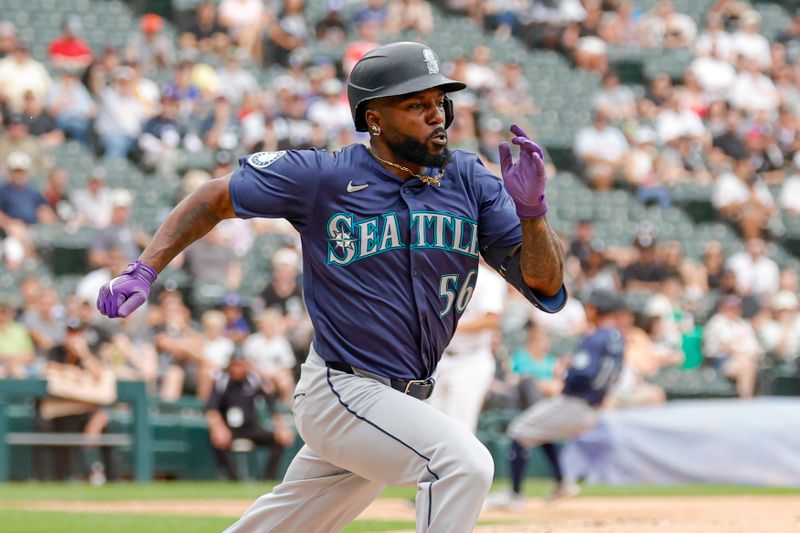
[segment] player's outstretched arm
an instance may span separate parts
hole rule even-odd
[[[157,271],[161,270],[180,252],[207,233],[223,219],[235,217],[229,191],[230,174],[220,178],[210,180],[178,204],[161,224],[153,238],[142,253],[140,259]]]
[[[520,156],[518,162],[513,162],[510,145],[506,142],[501,143],[499,147],[501,169],[506,189],[515,202],[516,210],[521,222],[522,237],[520,266],[525,283],[531,288],[548,296],[553,296],[560,290],[563,280],[563,253],[559,238],[549,225],[545,216],[548,208],[545,196],[545,189],[547,180],[543,160],[543,152],[518,125],[513,124],[510,131],[515,135],[511,142],[520,147]]]
[[[220,178],[211,180],[183,200],[171,211],[141,255],[139,259],[129,265],[120,275],[101,287],[97,301],[98,311],[111,318],[126,317],[145,302],[158,273],[181,251],[210,231],[220,220],[235,217],[229,191],[230,175]]]

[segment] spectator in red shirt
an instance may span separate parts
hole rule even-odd
[[[62,25],[62,34],[51,42],[48,49],[48,56],[51,62],[57,67],[64,69],[78,71],[84,71],[93,60],[93,52],[87,43],[79,35],[82,28],[80,18],[74,15],[69,15],[64,21]]]

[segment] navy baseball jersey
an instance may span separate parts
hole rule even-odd
[[[439,187],[424,185],[417,177],[405,181],[388,171],[370,155],[365,146],[356,143],[336,152],[315,150],[263,152],[243,157],[229,184],[235,214],[240,217],[283,217],[301,233],[304,265],[303,285],[306,304],[315,329],[314,347],[325,360],[346,364],[390,378],[418,379],[430,376],[453,333],[475,285],[479,253],[488,249],[506,249],[521,242],[521,228],[511,199],[499,179],[491,174],[473,153],[455,151]],[[566,297],[563,290],[555,297],[541,300],[542,308],[558,310]]]
[[[584,339],[577,353],[573,356],[571,365],[566,375],[563,394],[583,398],[591,405],[600,405],[608,391],[618,378],[622,367],[624,344],[623,336],[617,328],[601,327]]]

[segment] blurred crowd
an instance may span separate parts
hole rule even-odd
[[[180,19],[174,39],[163,18],[150,12],[138,18],[136,31],[97,50],[84,41],[80,18],[68,15],[45,57],[34,57],[11,20],[0,21],[0,257],[5,271],[19,273],[18,298],[0,297],[0,378],[40,377],[53,364],[102,365],[121,379],[144,379],[151,394],[170,402],[188,394],[207,400],[234,353],[241,352],[268,392],[279,400],[288,400],[311,339],[311,325],[303,303],[299,238],[285,221],[226,221],[185,251],[168,268],[188,275],[188,289],[167,283],[155,290],[148,306],[125,320],[106,321],[93,308],[98,288],[138,256],[151,235],[131,214],[142,183],[126,187],[111,186],[103,163],[124,158],[137,166],[146,179],[176,179],[175,202],[207,181],[236,169],[237,157],[250,152],[315,147],[333,149],[366,139],[354,131],[345,92],[347,74],[359,57],[382,42],[413,32],[421,38],[436,30],[431,4],[421,0],[329,1],[323,19],[308,20],[303,0],[225,0],[203,3]],[[592,219],[581,220],[563,236],[570,303],[552,317],[534,310],[510,291],[497,338],[498,373],[491,397],[500,406],[531,386],[545,396],[557,392],[562,356],[587,327],[582,301],[595,288],[609,289],[632,297],[627,330],[626,371],[610,403],[620,406],[663,402],[667,393],[651,379],[666,368],[707,369],[729,380],[739,397],[759,393],[759,371],[777,365],[795,365],[800,351],[800,312],[797,270],[781,267],[767,254],[776,218],[800,216],[800,61],[800,14],[771,42],[760,34],[760,15],[746,1],[716,0],[699,26],[665,0],[644,11],[628,0],[442,0],[442,8],[467,14],[488,31],[559,51],[578,68],[595,72],[602,79],[591,120],[576,136],[573,149],[584,179],[593,189],[629,188],[642,204],[668,209],[679,183],[709,188],[712,207],[744,237],[744,249],[733,253],[716,241],[707,241],[701,261],[688,257],[680,240],[661,240],[653,227],[642,226],[630,246],[610,246],[594,236]],[[456,119],[449,131],[450,146],[475,151],[499,175],[497,145],[505,135],[502,116],[535,115],[538,107],[517,57],[493,57],[493,49],[481,44],[447,62],[447,76],[466,81],[470,89],[454,95]],[[37,228],[49,226],[92,230],[87,269],[73,292],[61,294],[46,271],[36,240]],[[640,48],[684,47],[696,56],[679,81],[661,73],[639,88],[624,85],[608,61],[608,46]],[[73,176],[50,155],[63,143],[78,143],[100,163]],[[281,246],[254,271],[247,266],[263,236],[280,237]],[[246,276],[261,276],[259,293],[246,293]],[[211,167],[195,165],[201,154],[213,154]]]

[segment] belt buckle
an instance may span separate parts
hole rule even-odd
[[[426,380],[411,380],[407,382],[404,392],[404,394],[409,394],[409,391],[412,385],[424,385],[428,384],[428,379],[424,379]]]

